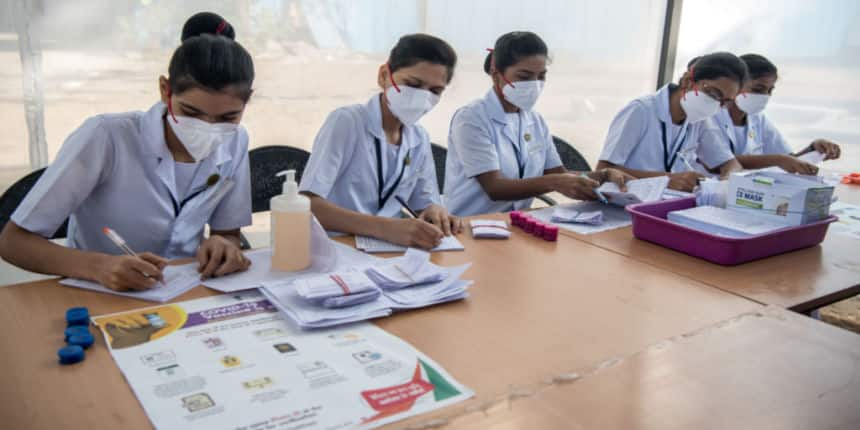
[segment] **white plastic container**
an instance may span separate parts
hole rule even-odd
[[[289,170],[280,172],[276,176],[286,176],[282,194],[274,197],[270,200],[271,216],[271,227],[272,269],[280,271],[298,271],[308,268],[311,263],[310,236],[311,228],[311,220],[310,199],[298,193],[298,185],[295,180],[295,170]]]

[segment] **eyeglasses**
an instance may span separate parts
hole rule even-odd
[[[702,84],[700,88],[701,91],[711,98],[719,102],[720,106],[723,107],[729,102],[733,102],[733,99],[728,98],[724,98],[722,92],[718,88],[709,86],[706,84]]]

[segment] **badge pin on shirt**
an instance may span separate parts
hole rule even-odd
[[[405,166],[409,166],[411,163],[411,158],[409,154],[407,154],[404,160],[404,164]]]
[[[530,133],[525,133],[524,135],[524,139],[527,143],[528,142],[530,141],[532,137]]]

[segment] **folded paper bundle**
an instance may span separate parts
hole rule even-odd
[[[498,239],[505,239],[509,238],[511,233],[507,224],[505,221],[497,220],[475,219],[469,221],[473,238]]]
[[[376,285],[385,290],[398,289],[418,285],[441,281],[447,276],[447,272],[441,267],[430,262],[428,253],[415,249],[410,248],[403,257],[389,259],[384,263],[368,269],[365,273]]]
[[[569,208],[557,207],[552,214],[551,221],[561,223],[577,223],[593,225],[602,225],[604,221],[603,211],[594,211],[584,212]]]

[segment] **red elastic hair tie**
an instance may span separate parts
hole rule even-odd
[[[215,31],[216,36],[217,35],[221,35],[221,34],[226,28],[228,24],[226,21],[227,20],[222,20],[217,27]]]

